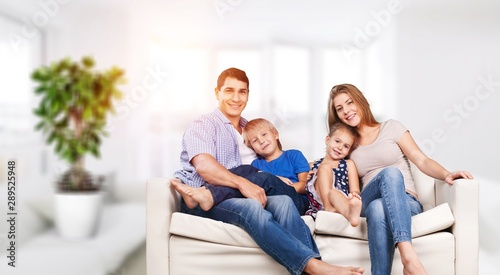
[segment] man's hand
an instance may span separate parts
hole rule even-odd
[[[244,178],[241,178],[243,182],[239,185],[238,189],[246,198],[250,198],[255,199],[260,202],[264,208],[267,202],[267,197],[265,193],[264,189],[256,185]]]

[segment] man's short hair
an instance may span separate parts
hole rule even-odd
[[[232,67],[223,71],[219,76],[217,82],[217,90],[221,89],[225,82],[226,78],[230,77],[246,83],[247,85],[248,90],[249,88],[249,80],[245,72],[242,70]]]

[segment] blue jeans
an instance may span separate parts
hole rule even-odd
[[[423,208],[420,202],[412,195],[405,191],[404,179],[399,169],[392,167],[387,167],[380,172],[361,190],[362,204],[361,216],[366,217],[367,223],[368,239],[372,274],[376,275],[381,274],[390,274],[396,245],[398,242],[412,241],[411,230],[411,217],[422,212]]]
[[[193,209],[188,208],[182,200],[181,207],[182,212],[212,219],[236,225],[242,228],[246,231],[265,253],[269,255],[277,262],[283,266],[292,274],[302,274],[307,263],[313,258],[320,258],[319,251],[309,229],[296,210],[293,202],[291,198],[285,195],[278,195],[276,196],[269,196],[265,209],[257,200],[245,198],[234,198],[225,200],[213,207],[208,211],[203,211],[199,206]]]
[[[250,165],[242,165],[228,170],[232,173],[245,178],[251,182],[263,188],[267,196],[282,195],[286,195],[290,197],[294,203],[300,215],[304,215],[309,208],[309,200],[305,196],[298,194],[294,188],[286,184],[279,178],[267,172],[261,172],[256,168]],[[238,189],[229,187],[205,183],[204,185],[211,193],[214,200],[214,205],[218,205],[223,201],[232,198],[245,198]]]

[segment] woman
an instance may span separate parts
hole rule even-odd
[[[363,186],[361,193],[362,201],[361,216],[367,217],[368,235],[372,274],[390,274],[395,248],[399,249],[404,270],[404,274],[427,274],[411,243],[411,216],[421,213],[423,209],[416,193],[415,185],[410,170],[409,161],[413,162],[422,172],[434,178],[442,180],[451,185],[454,179],[460,178],[473,179],[472,175],[464,171],[450,172],[435,161],[426,156],[417,145],[409,132],[400,122],[393,120],[378,123],[371,112],[369,104],[363,94],[354,86],[350,84],[343,84],[332,87],[328,104],[328,123],[330,127],[337,122],[342,122],[356,129],[359,135],[359,145],[351,154],[351,158],[356,164]]]

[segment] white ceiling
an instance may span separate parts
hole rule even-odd
[[[426,0],[375,0],[371,1],[321,0],[208,0],[185,0],[181,1],[149,0],[51,0],[26,0],[20,1],[0,0],[0,13],[18,20],[30,19],[44,9],[41,3],[59,3],[56,11],[44,28],[64,28],[73,23],[84,24],[92,19],[105,20],[109,14],[109,18],[133,21],[148,31],[156,34],[188,40],[229,42],[233,39],[242,43],[256,41],[263,39],[262,35],[264,31],[276,40],[286,40],[291,37],[314,43],[334,43],[352,38],[354,30],[361,28],[374,19],[374,13],[387,10],[390,5],[397,4],[402,11],[393,17],[404,17],[408,10],[417,11],[432,10],[442,12],[443,16],[458,11],[462,13],[471,11],[482,12],[500,11],[500,1],[490,0],[442,0],[438,1]],[[235,5],[224,12],[217,12],[214,3]]]

